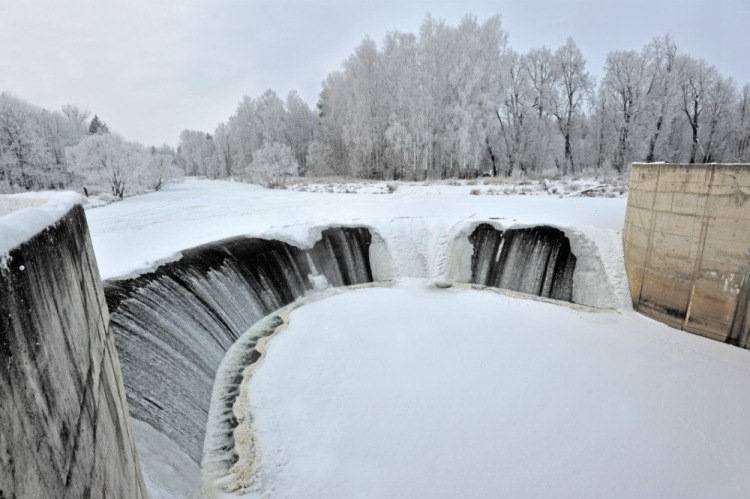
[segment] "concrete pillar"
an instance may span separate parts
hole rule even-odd
[[[109,317],[83,210],[77,204],[55,223],[11,250],[0,264],[0,498],[69,498],[104,497],[138,499],[146,496],[132,436],[118,358],[112,334],[108,331]]]

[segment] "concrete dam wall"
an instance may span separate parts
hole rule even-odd
[[[0,263],[0,498],[77,498],[96,497],[139,498],[145,495],[130,425],[118,358],[112,333],[108,329],[108,314],[83,210],[77,204],[50,226],[10,250]]]
[[[373,281],[369,253],[371,234],[365,228],[330,228],[322,231],[322,238],[311,249],[303,249],[278,241],[244,237],[209,244],[183,252],[182,259],[161,266],[153,272],[127,280],[107,282],[105,290],[111,315],[111,328],[116,337],[123,367],[123,374],[131,416],[146,423],[172,440],[197,464],[201,462],[205,431],[216,371],[226,352],[244,332],[263,317],[317,288],[358,284]]]
[[[677,328],[720,341],[746,348],[750,345],[750,242],[750,165],[724,164],[633,164],[630,177],[630,188],[623,236],[626,268],[633,305],[639,312]]]

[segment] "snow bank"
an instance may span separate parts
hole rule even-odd
[[[84,201],[81,196],[72,192],[61,192],[45,191],[6,195],[0,195],[0,259],[6,256],[11,250],[32,237],[54,223],[64,215],[76,204],[80,204]]]

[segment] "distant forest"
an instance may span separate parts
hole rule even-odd
[[[580,174],[623,174],[631,161],[708,162],[750,162],[750,85],[740,86],[709,63],[682,53],[668,35],[657,37],[643,48],[609,52],[601,80],[596,83],[587,70],[586,60],[572,38],[556,49],[541,47],[522,54],[509,47],[499,16],[480,22],[468,15],[456,27],[427,16],[417,34],[392,32],[379,45],[366,37],[339,69],[326,77],[314,110],[293,91],[283,101],[272,89],[255,98],[244,96],[235,113],[212,132],[183,130],[177,149],[147,147],[124,141],[71,105],[58,112],[42,110],[4,93],[0,97],[0,190],[65,187],[77,183],[105,184],[115,195],[160,187],[167,179],[184,174],[217,178],[232,177],[267,183],[277,182],[288,176],[334,176],[412,180],[493,176],[562,176]],[[105,164],[120,155],[129,158],[115,166]],[[113,167],[120,183],[129,187],[113,187]],[[96,136],[113,135],[108,141]]]

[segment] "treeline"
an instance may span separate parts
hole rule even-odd
[[[183,175],[177,164],[175,152],[166,145],[158,148],[127,141],[110,131],[106,124],[96,116],[89,120],[89,113],[67,104],[58,112],[40,108],[2,92],[0,96],[0,192],[69,188],[80,189],[87,193],[107,193],[120,198],[124,195],[160,189],[166,181]]]
[[[708,63],[680,52],[669,36],[659,37],[639,50],[612,51],[608,56],[601,80],[597,83],[587,70],[585,58],[572,39],[555,50],[543,47],[520,53],[509,47],[498,16],[481,23],[468,16],[455,28],[428,16],[417,34],[390,32],[379,47],[367,37],[324,83],[315,113],[293,92],[285,103],[271,90],[256,99],[245,97],[232,117],[212,134],[184,131],[181,137],[177,158],[189,174],[259,177],[257,169],[268,163],[252,162],[259,151],[266,158],[270,147],[283,159],[287,171],[309,175],[340,175],[387,179],[413,179],[522,174],[526,175],[623,172],[631,161],[707,162],[750,162],[750,86],[740,87]]]
[[[181,133],[177,150],[143,146],[113,134],[99,118],[70,105],[59,111],[44,110],[4,93],[0,95],[0,192],[57,188],[84,188],[90,192],[108,192],[116,197],[160,188],[168,180],[184,174],[214,178],[235,177],[272,185],[295,175],[322,176],[335,175],[382,179],[465,178],[486,175],[622,174],[631,161],[706,162],[750,162],[750,85],[741,87],[708,63],[680,52],[669,36],[659,37],[640,49],[610,52],[599,83],[588,73],[585,58],[572,39],[555,50],[543,47],[520,53],[509,47],[498,16],[481,23],[467,16],[455,28],[428,16],[417,34],[390,32],[379,47],[367,37],[324,83],[314,111],[293,91],[284,101],[270,89],[257,98],[244,97],[233,115],[212,133],[186,130]]]

